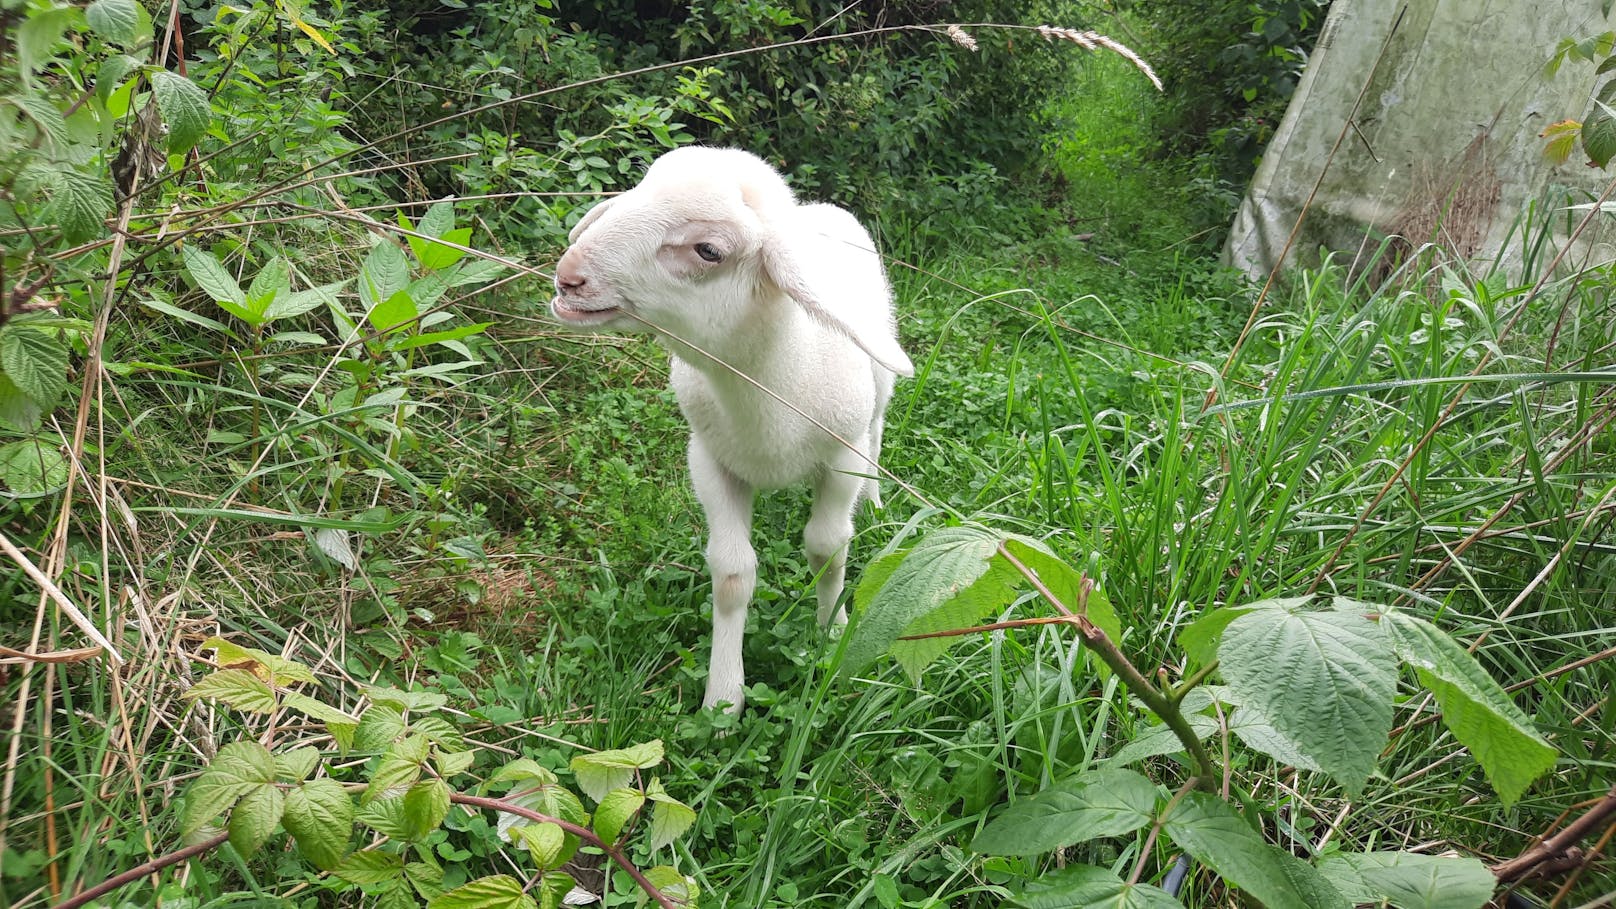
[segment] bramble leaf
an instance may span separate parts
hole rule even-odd
[[[536,902],[525,893],[521,882],[506,875],[495,875],[478,879],[432,899],[428,903],[428,909],[536,909]]]
[[[1123,835],[1149,825],[1155,812],[1156,786],[1140,774],[1128,770],[1110,769],[1084,773],[1056,784],[1010,806],[981,830],[969,847],[975,852],[993,855],[1034,855],[1095,838]]]
[[[244,795],[231,811],[228,827],[230,844],[245,858],[252,855],[268,840],[281,820],[285,803],[285,795],[271,782],[259,784]]]
[[[1024,909],[1183,909],[1182,904],[1162,889],[1146,884],[1127,884],[1108,869],[1085,865],[1072,865],[1036,878],[1011,896],[1009,904]]]
[[[622,831],[640,810],[646,800],[645,794],[638,790],[624,787],[611,790],[601,800],[594,814],[592,827],[601,840],[608,844],[614,843]]]
[[[1226,803],[1209,793],[1189,792],[1163,817],[1163,831],[1171,840],[1222,877],[1228,883],[1245,891],[1268,909],[1343,909],[1348,905],[1344,897],[1312,866],[1264,841],[1252,827]]]
[[[692,826],[697,816],[693,809],[668,795],[659,780],[653,780],[647,789],[646,796],[653,804],[649,828],[651,840],[650,845],[653,850],[670,844]]]
[[[1476,858],[1426,855],[1403,852],[1384,851],[1365,853],[1341,852],[1322,857],[1317,864],[1318,870],[1352,903],[1390,903],[1401,909],[1480,909],[1489,902],[1498,882],[1486,865]]]
[[[1301,611],[1293,601],[1274,608],[1255,608],[1229,623],[1218,646],[1221,673],[1240,704],[1353,793],[1359,792],[1373,769],[1390,732],[1396,681],[1396,660],[1382,630],[1349,602],[1338,598],[1336,610]]]
[[[238,710],[251,713],[271,713],[277,706],[275,693],[267,682],[248,670],[240,669],[224,669],[209,673],[181,695],[186,699],[207,698],[221,701]]]
[[[1506,807],[1512,805],[1533,781],[1554,767],[1558,752],[1534,728],[1531,721],[1470,653],[1429,621],[1402,612],[1388,611],[1381,618],[1397,656],[1413,668],[1422,685],[1433,692],[1442,711],[1443,722],[1457,740],[1473,753]]]
[[[90,28],[107,40],[126,46],[133,42],[137,34],[139,22],[139,11],[135,0],[93,0],[85,9],[86,19]]]
[[[297,842],[299,850],[322,870],[334,870],[342,861],[351,837],[355,811],[353,801],[341,784],[327,777],[306,782],[288,792],[282,823]]]
[[[168,130],[168,150],[170,154],[183,154],[196,145],[205,134],[211,124],[212,116],[209,98],[203,90],[187,78],[171,71],[153,68],[147,71],[159,109]]]
[[[576,756],[570,763],[578,785],[589,797],[597,802],[601,801],[609,791],[624,787],[634,778],[633,770],[650,768],[662,762],[664,756],[663,743],[658,739],[624,749],[610,750]]]

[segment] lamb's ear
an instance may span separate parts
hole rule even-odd
[[[795,226],[791,229],[774,229],[767,234],[760,250],[767,277],[808,312],[815,320],[849,338],[883,367],[900,376],[913,376],[913,363],[898,344],[891,322],[890,295],[877,253],[866,236],[861,242],[839,239],[811,229],[805,231]]]
[[[596,204],[583,217],[571,230],[568,235],[569,244],[576,243],[579,237],[615,203],[617,197],[609,197]]]

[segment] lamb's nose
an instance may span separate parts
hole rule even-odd
[[[555,275],[555,280],[558,290],[565,292],[571,292],[579,290],[587,284],[587,279],[578,266],[578,258],[573,254],[572,250],[568,250],[557,264]]]

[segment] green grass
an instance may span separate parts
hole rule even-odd
[[[143,660],[115,681],[89,663],[8,675],[7,696],[51,685],[55,710],[25,710],[2,880],[9,903],[46,906],[45,850],[55,847],[62,881],[96,881],[173,846],[174,797],[217,743],[270,728],[178,701],[200,641],[215,631],[310,662],[335,701],[352,704],[363,681],[443,690],[484,752],[479,773],[524,752],[559,770],[576,751],[664,738],[671,758],[662,782],[701,814],[676,856],[719,907],[989,906],[1052,859],[982,859],[964,848],[999,804],[1093,765],[1144,731],[1121,690],[1059,629],[1028,630],[962,641],[912,686],[890,665],[852,682],[836,681],[837,647],[815,629],[809,571],[798,544],[807,495],[785,491],[760,498],[755,534],[761,569],[746,642],[752,706],[738,720],[700,714],[710,592],[702,561],[702,518],[683,476],[684,429],[665,385],[665,358],[645,341],[606,342],[549,335],[532,289],[473,307],[511,310],[479,380],[425,391],[401,459],[423,488],[414,500],[354,468],[344,506],[389,505],[405,528],[362,540],[359,572],[347,573],[298,534],[254,521],[202,519],[177,507],[221,508],[226,490],[245,488],[243,455],[196,461],[212,426],[235,427],[258,401],[272,455],[247,502],[303,511],[330,489],[339,441],[302,449],[280,397],[223,368],[197,379],[152,372],[119,383],[107,470],[139,521],[110,530],[111,544],[70,528],[68,591],[95,603],[100,579],[139,578],[137,594],[101,606],[141,628]],[[1492,858],[1516,854],[1568,807],[1601,793],[1614,771],[1609,699],[1616,662],[1563,671],[1613,638],[1609,382],[1586,374],[1609,362],[1608,274],[1559,278],[1531,297],[1526,282],[1472,277],[1427,260],[1376,290],[1330,266],[1291,278],[1232,356],[1253,292],[1215,268],[1201,230],[1208,214],[1182,173],[1139,156],[1136,127],[1148,104],[1135,82],[1095,65],[1056,118],[1047,196],[937,221],[895,211],[877,225],[894,267],[904,340],[920,368],[891,404],[885,465],[923,492],[937,510],[889,489],[885,512],[862,511],[851,576],[883,546],[956,513],[1038,536],[1099,579],[1124,620],[1123,648],[1143,667],[1182,670],[1176,633],[1203,610],[1314,587],[1416,610],[1468,644],[1562,751],[1561,766],[1508,812],[1500,809],[1469,756],[1411,699],[1397,713],[1403,725],[1362,799],[1234,745],[1234,782],[1271,813],[1268,837],[1306,854],[1319,846],[1452,849]],[[265,905],[327,905],[331,897],[285,884],[307,872],[292,855],[275,852],[244,864],[227,853],[195,864],[171,892],[214,906],[261,894]],[[462,877],[510,868],[485,819],[456,817],[434,846]],[[126,360],[215,353],[176,324],[124,312],[118,325]],[[1131,840],[1075,847],[1065,859],[1130,869],[1144,844]],[[46,502],[8,513],[36,545],[55,526]],[[32,590],[9,578],[5,620],[20,629],[33,616]],[[1230,898],[1202,875],[1185,892],[1186,905],[1223,905]],[[1588,900],[1611,888],[1608,861],[1585,874],[1575,893]],[[1490,348],[1500,352],[1474,387],[1456,385]],[[1157,879],[1173,859],[1158,846],[1147,866]],[[1149,768],[1161,780],[1181,773],[1166,760]],[[1028,600],[1006,616],[1039,614]]]

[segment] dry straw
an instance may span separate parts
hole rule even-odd
[[[1050,41],[1061,40],[1073,42],[1090,51],[1103,48],[1113,51],[1127,60],[1145,75],[1159,91],[1163,90],[1162,82],[1151,67],[1133,50],[1109,37],[1092,31],[1081,31],[1074,29],[1042,25],[1037,27],[1037,32]]]

